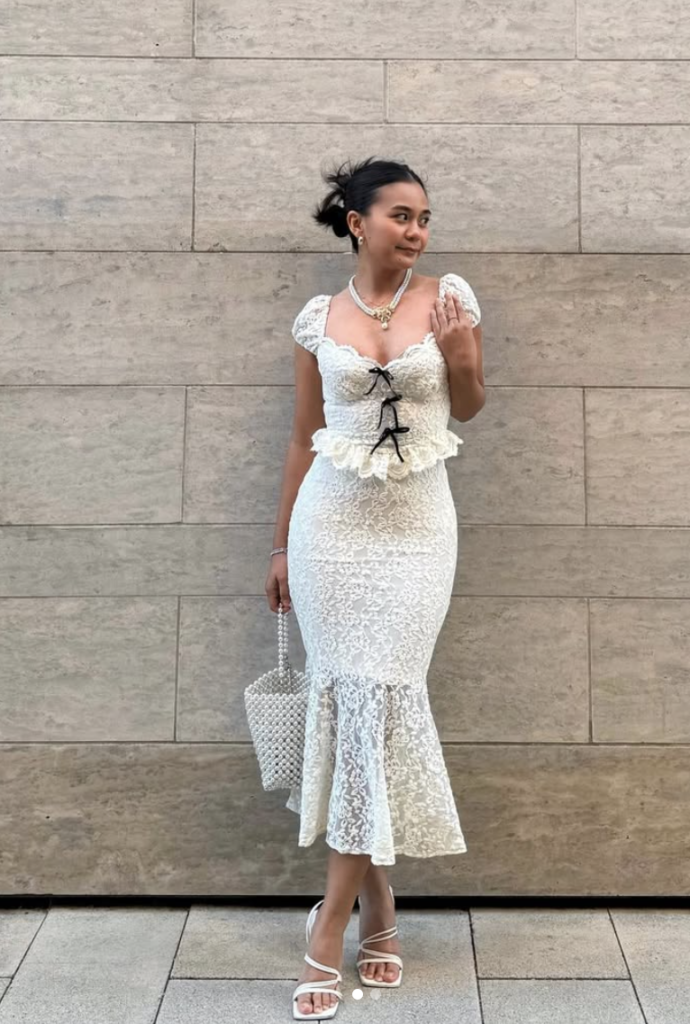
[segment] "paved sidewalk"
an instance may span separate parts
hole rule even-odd
[[[404,968],[402,988],[391,991],[361,988],[354,968],[359,918],[355,910],[346,931],[341,1005],[335,1019],[353,1024],[613,1024],[690,1024],[690,909],[535,909],[405,910],[397,909]],[[305,925],[308,909],[274,909],[193,904],[186,908],[97,908],[52,907],[49,911],[0,909],[0,1024],[285,1024],[292,1020],[291,996],[303,964]]]

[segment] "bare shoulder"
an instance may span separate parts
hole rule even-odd
[[[440,285],[440,279],[435,277],[423,275],[417,275],[418,279],[417,287],[419,291],[428,293],[432,299],[436,299]]]

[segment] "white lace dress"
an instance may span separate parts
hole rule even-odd
[[[450,406],[447,365],[432,331],[385,366],[324,334],[331,296],[320,294],[309,300],[297,316],[292,329],[294,339],[316,356],[322,378],[326,427],[314,432],[312,450],[317,453],[298,491],[290,519],[287,546],[289,590],[306,653],[305,668],[310,680],[302,782],[291,790],[286,806],[300,815],[298,846],[309,846],[321,832],[329,846],[342,853],[369,854],[376,865],[394,865],[396,853],[420,858],[467,851],[428,696],[427,673],[438,635],[448,611],[457,558],[457,518],[444,459],[456,453],[463,440],[447,428]],[[475,325],[480,319],[479,305],[467,281],[450,272],[440,279],[439,294],[454,290]]]

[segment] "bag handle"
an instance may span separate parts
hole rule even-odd
[[[283,608],[282,602],[279,602],[277,619],[278,635],[278,644],[279,662],[278,667],[280,680],[284,682],[286,672],[289,672],[288,645],[288,625],[287,620],[288,610]]]

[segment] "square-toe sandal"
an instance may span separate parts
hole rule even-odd
[[[370,987],[395,988],[401,986],[403,966],[402,960],[398,955],[391,953],[385,953],[368,948],[367,943],[393,938],[398,932],[397,925],[368,937],[359,943],[358,956],[360,951],[369,955],[357,960],[357,968],[361,984]],[[363,974],[361,967],[367,963],[393,963],[399,967],[398,977],[392,982],[370,978]],[[389,884],[389,888],[395,906],[395,900],[392,888]],[[361,909],[361,905],[358,897],[357,902]]]
[[[336,969],[330,966],[319,963],[306,952],[304,958],[310,965],[326,973],[330,973],[335,976],[335,980],[327,979],[305,982],[298,985],[293,992],[293,1020],[315,1020],[332,1019],[338,1010],[340,1003],[344,998],[343,994],[334,987],[330,987],[342,982],[342,974]],[[334,994],[338,1000],[331,1006],[321,1011],[313,1011],[304,1014],[298,1010],[297,1003],[299,996],[308,993]],[[306,926],[306,934],[307,944],[309,944],[317,911],[323,902],[322,900],[313,907],[308,916]]]

